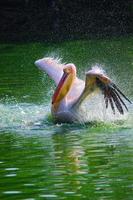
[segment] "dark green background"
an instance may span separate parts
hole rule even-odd
[[[133,6],[131,0],[74,0],[72,1],[62,0],[6,0],[0,0],[0,40],[9,41],[29,41],[33,40],[36,41],[38,40],[49,41],[53,40],[58,41],[58,40],[82,38],[107,37],[113,36],[128,35],[132,34],[133,28]]]

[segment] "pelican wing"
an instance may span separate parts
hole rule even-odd
[[[112,109],[114,114],[115,114],[115,107],[116,107],[120,114],[124,114],[124,108],[123,110],[124,106],[127,111],[128,109],[123,99],[124,99],[131,103],[131,102],[121,91],[110,79],[110,78],[105,75],[105,74],[100,72],[96,72],[92,70],[90,70],[90,71],[86,73],[86,78],[85,87],[83,92],[79,98],[76,104],[81,104],[84,99],[93,92],[94,92],[100,89],[100,90],[104,96],[104,97],[106,108],[108,108],[109,103]]]
[[[124,99],[131,103],[131,102],[121,91],[109,78],[102,73],[94,73],[90,72],[86,74],[88,77],[88,79],[92,80],[93,78],[93,83],[95,78],[95,84],[102,92],[103,93],[106,106],[106,108],[108,108],[109,103],[112,109],[114,114],[115,114],[115,107],[117,108],[120,114],[124,114],[124,111],[123,106],[128,112],[128,109],[123,99]]]
[[[41,59],[40,59],[36,61],[35,60],[35,65],[40,69],[43,71],[44,71],[55,81],[56,85],[57,87],[63,75],[63,70],[65,66],[66,68],[66,65],[61,63],[59,59],[57,59],[49,57],[45,57]],[[76,78],[72,87],[68,95],[68,98],[72,99],[73,97],[75,98],[79,97],[82,92],[84,88],[84,81],[76,77]]]
[[[59,59],[55,59],[50,57],[45,57],[41,59],[40,59],[36,61],[35,60],[35,65],[40,69],[43,71],[45,71],[55,82],[57,86],[63,74],[63,72],[64,64],[61,64]]]

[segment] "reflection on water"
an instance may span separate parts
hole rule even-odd
[[[4,132],[1,136],[0,148],[1,152],[0,165],[0,174],[1,180],[0,189],[1,199],[43,199],[44,197],[50,199],[68,199],[73,197],[75,199],[86,199],[90,196],[90,199],[131,199],[132,195],[133,165],[132,155],[133,151],[133,147],[132,143],[133,139],[132,131],[128,129],[121,131],[118,129],[109,132],[108,129],[102,127],[98,132],[94,127],[70,127],[67,125],[55,127],[55,133],[51,135],[45,135],[45,129],[43,130],[44,134],[37,133],[33,135],[26,135]]]
[[[119,84],[121,89],[132,99],[132,83],[131,44],[132,38],[126,39],[107,41],[75,41],[59,44],[46,44],[6,45],[2,44],[0,47],[0,66],[1,64],[0,73],[0,200],[8,200],[6,199],[19,200],[63,199],[118,200],[132,200],[133,194],[133,105],[129,106],[129,114],[127,114],[120,120],[113,122],[108,121],[107,123],[99,122],[95,122],[87,124],[55,124],[51,118],[49,101],[54,88],[53,84],[46,75],[44,75],[34,67],[33,62],[47,52],[58,51],[68,61],[74,62],[79,68],[79,72],[85,71],[84,66],[90,66],[94,63],[102,63],[113,78]]]
[[[6,104],[0,104],[1,116],[1,122],[0,159],[0,193],[1,199],[64,199],[88,199],[89,196],[92,199],[115,199],[117,195],[118,199],[131,199],[133,171],[133,162],[132,158],[133,148],[132,142],[133,137],[132,132],[132,111],[126,121],[112,123],[108,124],[102,123],[96,123],[80,125],[78,124],[54,124],[52,120],[48,117],[49,111],[49,106],[29,104],[18,104],[14,105]]]

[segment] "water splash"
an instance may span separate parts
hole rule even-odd
[[[92,71],[96,72],[94,73],[102,74],[106,74],[105,70],[103,69],[101,65],[97,64],[93,66],[92,67]]]
[[[39,105],[24,103],[18,103],[14,102],[14,104],[4,103],[6,104],[2,103],[0,105],[0,131],[9,130],[18,131],[20,132],[26,130],[30,130],[32,131],[37,128],[41,130],[43,127],[43,130],[48,128],[51,124],[52,122],[52,127],[54,126],[53,130],[54,130],[56,126],[53,121],[50,114],[50,105]],[[132,104],[129,108],[129,113],[123,114],[125,115],[120,115],[119,113],[113,114],[111,108],[106,109],[104,105],[103,101],[101,97],[97,96],[97,99],[95,96],[95,100],[94,102],[92,97],[92,101],[89,101],[89,104],[86,102],[83,107],[81,112],[81,116],[80,117],[82,123],[83,114],[89,122],[103,123],[107,124],[114,125],[114,123],[119,125],[119,127],[132,128],[133,126],[132,124],[133,120],[133,109]],[[57,123],[57,127],[58,129],[58,125]],[[89,112],[86,111],[89,110]]]
[[[25,104],[16,103],[18,104],[0,104],[0,130],[13,129],[19,128],[22,129],[27,129],[40,124],[42,120],[44,120],[48,114],[49,107],[48,106],[31,104],[23,103]]]
[[[115,114],[113,114],[112,109],[110,105],[109,104],[108,109],[106,109],[105,102],[104,98],[102,94],[98,94],[87,98],[81,106],[79,111],[78,112],[79,117],[78,117],[81,123],[88,122],[86,121],[93,122],[97,122],[97,123],[101,122],[107,124],[120,124],[120,125],[124,124],[124,127],[127,123],[128,125],[128,127],[132,127],[133,115],[133,106],[128,104],[129,111],[128,113],[125,109],[124,111],[124,115],[121,115],[118,111],[116,107],[115,111],[116,110]]]

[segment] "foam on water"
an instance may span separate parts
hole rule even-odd
[[[23,104],[17,103],[19,104],[0,104],[0,130],[13,129],[29,129],[33,127],[34,125],[38,125],[42,122],[41,121],[45,119],[45,118],[48,114],[49,107],[48,106],[40,105],[29,104],[25,103]]]
[[[49,121],[48,117],[50,114],[50,105],[39,105],[23,103],[24,104],[14,102],[14,104],[1,103],[0,106],[0,131],[9,130],[23,131],[24,130],[32,130],[36,127],[38,127],[38,130],[42,125],[44,129],[45,124],[47,128],[48,125],[49,127],[48,119]],[[118,114],[120,113],[113,114],[111,108],[109,107],[107,111],[101,97],[97,96],[97,99],[95,96],[95,100],[94,102],[93,97],[91,101],[85,103],[82,109],[81,114],[81,123],[82,121],[83,115],[88,121],[93,122],[102,122],[106,124],[112,124],[120,122],[119,124],[120,126],[129,128],[133,127],[132,123],[133,121],[133,106],[131,105],[130,105],[128,114],[127,112],[123,115]]]
[[[84,122],[88,121],[91,122],[104,122],[105,124],[108,123],[117,123],[121,121],[122,122],[123,120],[123,123],[129,121],[129,118],[131,122],[133,119],[133,115],[132,117],[133,112],[132,109],[132,105],[128,105],[129,111],[128,113],[124,108],[124,115],[121,115],[118,111],[116,107],[115,110],[115,114],[113,114],[113,112],[110,105],[109,105],[108,109],[106,109],[105,102],[104,98],[102,94],[97,94],[88,99],[86,99],[80,108],[80,110],[78,112],[79,116],[80,115],[81,123]]]

